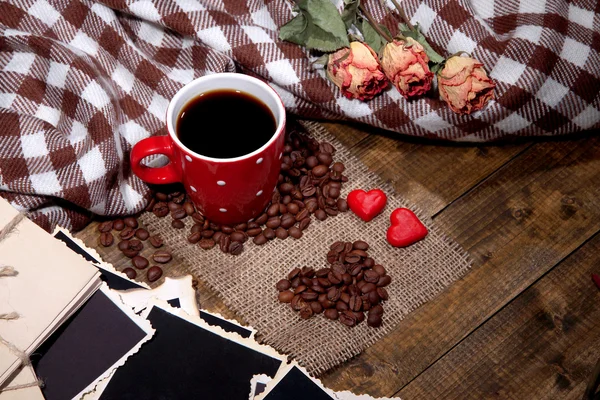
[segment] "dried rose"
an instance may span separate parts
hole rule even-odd
[[[395,40],[389,43],[384,47],[382,59],[382,66],[386,76],[394,85],[403,96],[408,99],[425,94],[432,87],[433,74],[430,70],[428,64],[429,59],[422,45],[409,36],[406,40]]]
[[[375,52],[367,45],[356,41],[350,43],[350,47],[341,49],[329,56],[327,67],[327,74],[330,80],[339,87],[344,95],[349,98],[355,98],[361,100],[367,100],[371,99],[387,87],[387,80],[381,68]]]
[[[438,85],[441,98],[446,101],[453,111],[460,114],[469,114],[474,111],[482,109],[494,96],[495,82],[488,77],[480,62],[470,57],[453,56],[447,60],[444,67],[438,74]]]

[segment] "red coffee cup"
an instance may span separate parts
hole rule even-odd
[[[255,78],[245,75],[233,73],[221,73],[198,78],[185,86],[172,98],[167,110],[167,120],[168,136],[157,136],[143,139],[133,147],[130,158],[133,172],[144,181],[153,184],[165,184],[182,182],[197,210],[212,222],[230,225],[249,221],[262,213],[269,202],[278,180],[285,137],[285,108],[278,94],[267,84]],[[276,123],[276,130],[269,140],[260,148],[248,154],[233,158],[211,158],[194,152],[181,143],[176,133],[176,123],[180,112],[185,105],[199,95],[210,91],[227,89],[242,91],[255,97],[267,106],[274,116]],[[148,167],[142,163],[143,158],[156,154],[164,154],[170,161],[166,166],[155,168]],[[199,135],[215,135],[219,132],[203,132],[200,126]]]

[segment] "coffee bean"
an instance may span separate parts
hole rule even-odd
[[[242,223],[235,225],[234,228],[237,231],[246,231],[248,228],[248,224],[246,223]]]
[[[152,211],[155,215],[155,216],[160,218],[164,217],[169,214],[169,210],[167,204],[164,202],[159,202],[157,203],[156,203]]]
[[[291,183],[290,183],[287,182],[280,185],[279,184],[279,189],[280,193],[284,194],[288,194],[289,193],[294,189],[294,185]]]
[[[352,264],[348,272],[351,276],[357,276],[362,270],[362,265],[358,264]],[[347,256],[346,259],[348,258]]]
[[[202,238],[198,243],[199,247],[203,249],[204,250],[208,250],[213,248],[216,244],[215,240],[213,239]]]
[[[182,221],[178,219],[176,219],[171,222],[172,227],[176,229],[181,229],[185,228],[185,223]]]
[[[279,205],[277,204],[272,204],[267,210],[267,216],[270,217],[276,216],[279,215]]]
[[[288,236],[289,235],[287,230],[282,227],[280,227],[275,230],[275,235],[280,239],[286,239]]]
[[[382,322],[382,316],[378,314],[374,314],[370,312],[367,319],[367,324],[368,326],[376,328],[381,326]]]
[[[324,316],[328,319],[333,320],[337,320],[339,315],[338,311],[332,308],[331,308],[324,310]]]
[[[387,291],[384,287],[378,287],[376,290],[380,298],[385,301],[389,299],[389,295]]]
[[[332,170],[336,172],[340,173],[344,172],[345,168],[344,164],[340,162],[335,162],[332,167]]]
[[[234,231],[230,236],[232,241],[234,241],[242,243],[246,242],[248,238],[248,236],[245,232],[239,231]]]
[[[248,236],[252,237],[256,237],[258,235],[262,233],[262,229],[257,227],[257,228],[248,229],[247,232]]]
[[[116,231],[121,231],[125,226],[124,222],[122,219],[118,219],[114,221],[113,225],[113,229],[118,230]]]
[[[208,230],[204,230],[201,232],[201,236],[204,238],[210,238],[214,236],[216,232],[210,229],[206,229]],[[218,240],[219,238],[220,237],[215,238]]]
[[[228,253],[230,248],[231,240],[229,236],[227,235],[222,235],[218,243],[221,251],[224,253]]]
[[[351,296],[347,293],[342,293],[340,296],[340,300],[348,304],[350,301]]]
[[[376,271],[372,270],[365,270],[364,273],[363,279],[367,282],[372,283],[376,283],[378,282],[380,277],[378,273]]]
[[[288,212],[294,215],[298,213],[300,209],[300,208],[297,204],[293,203],[290,203],[287,207],[287,212]]]
[[[376,314],[381,316],[383,314],[384,310],[382,306],[378,304],[372,307],[369,313],[370,315],[372,314]]]
[[[349,310],[349,307],[347,303],[345,303],[340,300],[338,300],[335,305],[336,310],[340,311],[344,311]]]
[[[197,212],[194,212],[191,216],[195,223],[202,224],[206,221],[205,220],[204,216]]]
[[[302,276],[300,279],[302,284],[308,286],[313,286],[312,279],[311,279],[307,277]]]
[[[253,243],[257,245],[261,245],[265,244],[268,240],[263,233],[260,234],[254,237],[253,242]]]
[[[327,279],[329,280],[331,284],[336,285],[342,282],[342,274],[340,274],[337,272],[330,272],[328,275]]]
[[[313,301],[317,299],[318,297],[318,293],[311,291],[306,291],[301,294],[301,295],[303,299],[309,301]]]
[[[339,212],[344,212],[348,211],[349,208],[346,200],[342,198],[338,198],[336,202],[336,206]]]
[[[299,314],[302,319],[309,319],[313,314],[312,308],[310,306],[306,305],[300,309]]]
[[[374,283],[366,282],[361,288],[361,292],[364,293],[368,293],[375,290],[376,289],[376,285]],[[363,282],[365,282],[364,280]]]
[[[135,235],[138,239],[142,240],[146,240],[150,236],[147,230],[142,228],[140,228],[135,231]]]
[[[242,253],[243,251],[243,244],[240,242],[236,241],[232,241],[230,245],[229,246],[229,253],[233,255],[238,255]]]
[[[372,270],[379,274],[381,276],[382,276],[386,275],[386,271],[384,267],[381,265],[377,264],[372,267]]]
[[[293,226],[291,227],[290,227],[288,231],[289,235],[295,239],[298,239],[302,237],[302,232],[299,227]]]
[[[163,272],[161,268],[157,266],[153,266],[147,270],[147,277],[150,282],[153,282],[157,280],[162,276]]]
[[[112,233],[108,232],[105,232],[101,233],[99,240],[102,246],[107,247],[111,246],[113,244],[114,240]]]
[[[267,227],[263,232],[264,237],[268,240],[271,240],[275,238],[275,231],[271,228]]]
[[[308,217],[309,217],[310,214],[308,210],[307,209],[303,209],[295,216],[295,220],[298,221],[300,221]]]
[[[334,286],[334,287],[329,288],[327,291],[327,299],[331,301],[335,301],[339,300],[342,293],[340,289],[339,288]]]
[[[187,238],[188,242],[193,244],[198,243],[202,236],[201,236],[200,232],[193,232],[195,233],[191,233]]]
[[[120,241],[118,245],[119,250],[123,251],[129,248],[129,240],[122,240],[124,241]]]
[[[265,224],[269,216],[268,217],[267,213],[264,213],[255,219],[255,221],[259,226]]]
[[[336,216],[338,213],[339,212],[335,209],[331,207],[325,207],[324,210],[326,213],[327,214],[331,216]]]
[[[180,208],[171,212],[171,218],[179,220],[184,218],[188,215],[186,212],[183,208]]]
[[[356,250],[360,250],[365,251],[369,249],[369,245],[364,241],[360,240],[358,240],[354,242],[353,241],[352,248]]]
[[[104,222],[103,222],[98,225],[98,229],[100,233],[104,233],[109,232],[113,229],[113,221],[106,221]]]
[[[305,284],[301,284],[294,288],[294,292],[295,294],[299,294],[307,290],[307,286]]]
[[[278,295],[278,300],[283,303],[290,303],[294,297],[294,293],[288,290],[284,291],[281,291]]]
[[[311,278],[313,277],[315,272],[314,268],[313,268],[306,266],[304,267],[302,267],[300,274],[302,277]]]
[[[377,280],[377,286],[381,287],[389,285],[391,282],[392,284],[392,277],[388,275],[385,275],[381,277],[380,277],[378,282]]]
[[[375,264],[374,258],[368,257],[363,260],[363,264],[366,268],[370,268],[374,266]]]
[[[141,241],[136,239],[131,239],[133,240],[129,240],[128,244],[128,248],[132,250],[139,251],[141,251],[143,248],[144,247],[142,242]]]
[[[285,279],[281,279],[281,280],[277,282],[276,287],[279,292],[287,290],[291,287],[291,284],[289,280]]]
[[[359,255],[348,253],[344,258],[344,262],[352,264],[357,263],[360,261],[361,257]],[[351,274],[352,276],[352,273]]]
[[[123,270],[122,272],[126,274],[126,276],[130,279],[135,279],[137,275],[136,271],[132,268],[128,267],[124,269]]]
[[[119,235],[121,239],[126,240],[131,239],[135,234],[135,229],[134,229],[130,227],[125,227],[119,234]]]
[[[320,209],[319,209],[314,212],[315,217],[319,220],[322,221],[323,221],[327,218],[327,214],[324,210]]]
[[[301,309],[306,306],[306,303],[299,294],[295,294],[291,301],[291,306],[295,311],[299,311]]]
[[[150,243],[151,243],[153,247],[158,248],[162,246],[163,244],[163,240],[158,236],[152,236],[150,239]]]
[[[230,235],[235,230],[230,226],[226,225],[222,225],[219,230],[225,234]]]
[[[288,276],[288,280],[292,280],[293,279],[299,275],[301,271],[300,268],[298,268],[296,267],[289,272]]]
[[[360,290],[358,289],[356,285],[352,284],[347,286],[347,291],[351,296],[355,296],[360,294]]]
[[[281,200],[281,203],[286,205],[292,202],[292,197],[289,195],[284,196]]]
[[[317,301],[314,301],[310,303],[310,306],[314,314],[318,314],[322,313],[324,309],[322,305]]]
[[[380,298],[375,289],[367,294],[369,302],[372,304],[370,305],[375,305],[379,303],[380,302]]]
[[[155,252],[152,256],[152,257],[155,262],[163,264],[168,262],[171,261],[172,257],[171,253],[167,251],[164,250],[160,250]]]
[[[138,227],[138,222],[136,218],[132,217],[128,217],[124,219],[124,221],[125,225],[134,229]]]
[[[311,198],[305,202],[305,206],[307,210],[309,210],[310,213],[314,213],[318,208],[318,204],[316,199],[315,198]]]
[[[348,285],[352,283],[353,279],[351,275],[348,273],[344,273],[342,276],[342,280],[344,284]]]
[[[358,296],[350,296],[348,303],[349,309],[353,311],[360,311],[362,307],[362,299]]]
[[[328,167],[325,165],[318,165],[315,167],[311,169],[313,176],[318,178],[324,176],[328,171]]]
[[[275,217],[268,218],[270,219],[266,222],[266,225],[268,228],[275,229],[279,227],[281,223],[281,220],[279,216],[275,216]]]
[[[188,216],[190,216],[194,214],[195,210],[194,205],[190,202],[185,202],[183,206],[183,208]]]
[[[368,257],[368,253],[366,251],[357,249],[354,249],[350,251],[349,254],[356,255],[357,255],[362,258],[364,258]]]
[[[366,284],[368,283],[363,280],[362,281],[363,275],[363,271],[361,271],[354,279],[356,283],[355,283],[357,288],[360,290]]]
[[[321,268],[315,272],[315,275],[319,278],[326,278],[331,269],[328,268]]]
[[[171,212],[178,210],[183,209],[182,206],[172,201],[171,201],[166,204]]]
[[[132,258],[138,255],[140,251],[127,248],[128,249],[122,250],[122,252],[126,257],[131,258]]]
[[[344,311],[340,313],[339,317],[339,321],[343,324],[349,327],[352,327],[356,325],[356,316],[350,311]]]
[[[131,259],[131,262],[134,267],[138,269],[144,269],[149,266],[149,262],[145,257],[137,255]]]

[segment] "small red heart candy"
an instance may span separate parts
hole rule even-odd
[[[427,229],[413,212],[406,208],[398,208],[391,213],[390,220],[392,225],[387,232],[387,240],[393,247],[406,247],[426,237],[428,233]]]
[[[350,191],[347,198],[347,202],[350,209],[359,217],[366,222],[369,222],[383,210],[387,201],[387,196],[381,189],[374,189],[367,192],[361,189]]]

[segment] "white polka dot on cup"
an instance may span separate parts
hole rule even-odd
[[[282,154],[284,153],[280,153],[279,158],[280,160],[282,158]]]
[[[261,190],[257,192],[256,195],[257,197],[263,194],[263,190]]]
[[[194,186],[190,186],[190,188],[193,192],[197,192],[197,190]]]
[[[225,183],[227,182],[221,180],[217,181],[217,185],[221,186],[225,186],[227,184]]]
[[[223,213],[226,213],[227,211],[228,210],[224,208],[220,208],[219,211]]]
[[[185,155],[185,159],[189,162],[192,162],[192,158],[188,155]]]
[[[258,160],[257,158],[256,164],[261,164],[263,162],[263,158],[259,158]]]

